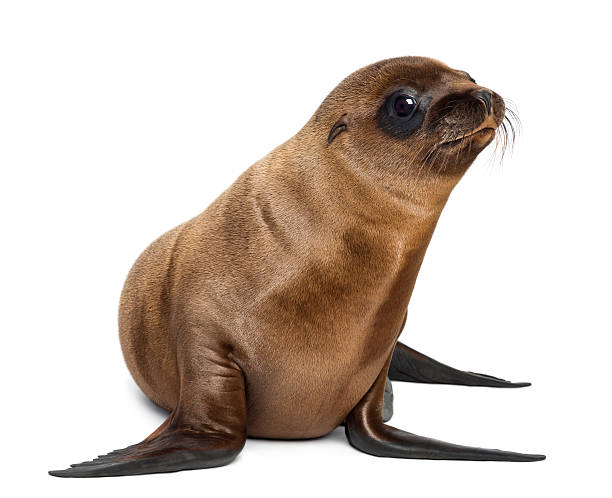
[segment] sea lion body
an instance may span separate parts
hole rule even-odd
[[[306,125],[293,137],[252,166],[203,213],[160,237],[141,255],[130,272],[122,294],[119,315],[120,338],[126,362],[138,385],[153,401],[171,412],[167,420],[143,442],[53,474],[65,477],[116,476],[212,467],[229,464],[241,450],[247,436],[291,439],[323,436],[344,422],[350,444],[372,455],[406,458],[533,461],[544,456],[458,446],[417,436],[386,425],[390,407],[382,402],[391,387],[386,376],[400,380],[506,387],[522,387],[493,377],[455,370],[398,343],[415,280],[437,221],[451,191],[480,151],[504,128],[504,102],[498,94],[477,85],[469,75],[428,58],[407,58],[384,60],[353,73],[330,93]]]
[[[406,309],[391,304],[407,302],[431,234],[429,229],[437,217],[433,212],[416,238],[416,220],[388,216],[380,220],[347,214],[336,201],[343,194],[321,187],[330,181],[316,177],[327,170],[317,167],[324,158],[305,170],[278,157],[293,152],[291,140],[249,169],[202,214],[162,236],[143,253],[128,276],[120,306],[120,337],[126,361],[137,383],[152,400],[170,411],[177,403],[179,378],[175,355],[180,332],[197,334],[207,347],[216,348],[221,343],[228,347],[247,380],[248,418],[248,435],[275,438],[303,438],[323,435],[337,427],[374,382],[394,346]],[[358,180],[344,174],[345,195],[352,190],[349,182]],[[408,242],[402,234],[407,223],[413,225]],[[337,171],[333,183],[339,182],[342,171]],[[202,324],[189,330],[184,323]]]

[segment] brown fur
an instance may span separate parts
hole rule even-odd
[[[130,272],[122,295],[119,318],[121,343],[128,366],[139,386],[156,403],[173,412],[182,424],[200,429],[213,428],[238,434],[274,438],[306,438],[324,435],[342,422],[378,378],[393,350],[422,259],[441,211],[451,191],[473,159],[492,137],[477,138],[449,153],[441,153],[429,164],[427,155],[452,132],[456,138],[471,130],[436,129],[430,116],[415,136],[403,140],[388,136],[376,126],[376,114],[389,90],[407,81],[433,96],[432,106],[450,96],[479,90],[465,75],[429,58],[400,58],[376,63],[349,76],[331,93],[300,132],[250,168],[203,213],[159,238],[143,253]],[[503,102],[495,95],[494,128],[503,118]],[[333,138],[329,132],[340,119],[343,127]]]

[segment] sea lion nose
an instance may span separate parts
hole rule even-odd
[[[492,95],[490,91],[486,90],[479,90],[472,93],[474,97],[482,101],[485,105],[487,112],[487,114],[491,115],[491,103]]]

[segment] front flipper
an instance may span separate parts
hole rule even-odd
[[[345,431],[350,444],[361,451],[377,456],[416,459],[470,460],[519,461],[536,461],[545,459],[544,455],[518,453],[492,449],[487,449],[457,445],[419,436],[394,428],[383,423],[381,419],[381,409],[387,372],[385,367],[369,391],[350,413],[345,422]]]
[[[519,382],[515,383],[484,374],[462,371],[436,361],[397,341],[389,369],[389,376],[390,380],[424,383],[476,386],[511,388],[525,387],[532,384],[526,382]]]
[[[216,467],[228,464],[236,457],[244,444],[244,440],[240,441],[222,434],[205,433],[186,428],[165,430],[158,436],[99,457],[91,461],[71,465],[69,469],[50,471],[50,475],[60,477],[102,477],[132,475],[169,472]]]
[[[191,354],[182,357],[181,389],[178,405],[168,419],[157,430],[141,443],[115,451],[91,461],[73,465],[67,469],[48,472],[53,476],[64,477],[105,477],[169,472],[216,467],[228,464],[238,455],[244,445],[246,437],[246,402],[243,373],[225,349],[209,347],[199,347],[190,348]],[[192,335],[197,339],[205,335]],[[189,344],[185,342],[184,346],[188,348]]]

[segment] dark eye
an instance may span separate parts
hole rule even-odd
[[[409,95],[401,94],[395,100],[393,104],[393,108],[397,116],[402,118],[409,117],[412,115],[417,107],[417,103],[415,99]]]
[[[387,96],[383,105],[379,108],[378,115],[378,127],[386,133],[391,136],[404,139],[408,137],[422,125],[429,105],[431,101],[431,97],[427,95],[419,95],[418,98],[412,95],[419,94],[416,90],[409,88],[400,88]]]

